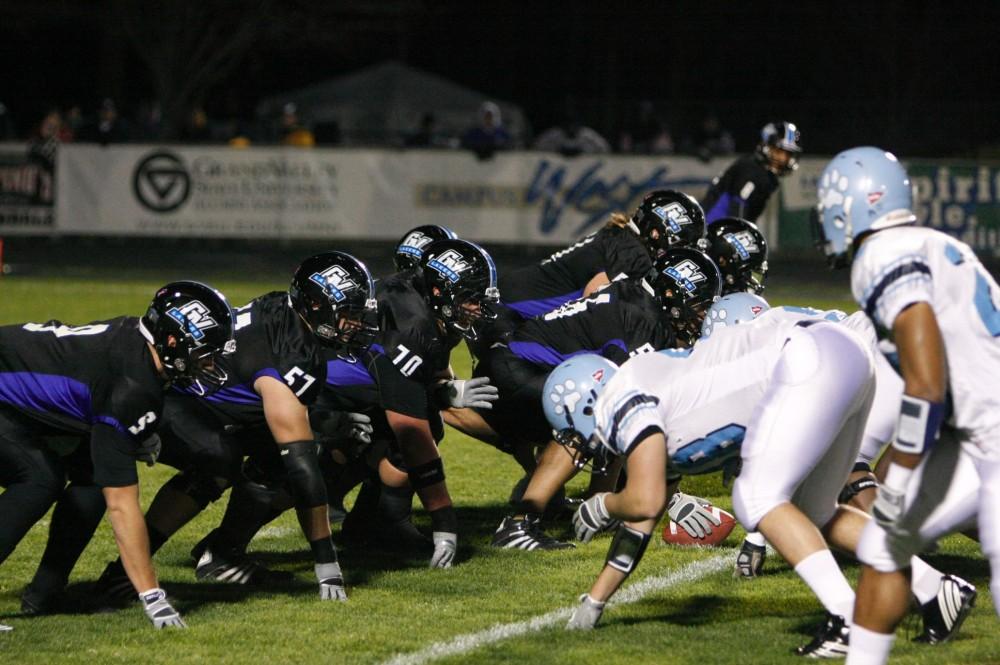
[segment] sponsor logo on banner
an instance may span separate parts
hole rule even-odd
[[[132,183],[133,192],[138,202],[147,209],[156,213],[165,213],[175,211],[187,201],[191,191],[191,178],[181,159],[170,151],[158,151],[147,156],[138,163],[133,174]]]
[[[28,147],[23,145],[17,145],[10,149],[5,147],[0,150],[0,229],[7,231],[24,229],[25,232],[39,232],[53,226],[53,218],[54,179],[50,161],[30,158]]]

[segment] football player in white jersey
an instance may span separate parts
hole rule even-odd
[[[868,517],[856,509],[837,505],[837,497],[857,457],[875,386],[870,346],[844,325],[788,318],[774,325],[746,325],[720,330],[691,350],[663,352],[625,363],[604,388],[586,380],[587,372],[609,374],[607,367],[572,369],[583,357],[567,361],[551,374],[543,397],[553,428],[576,430],[576,441],[626,457],[627,483],[620,493],[596,495],[583,504],[574,518],[578,537],[585,540],[619,520],[626,522],[613,539],[606,566],[574,615],[569,627],[592,627],[600,617],[604,604],[636,565],[669,497],[666,479],[667,459],[672,470],[685,474],[709,473],[742,461],[742,468],[732,491],[736,516],[747,529],[758,528],[821,600],[829,615],[814,640],[796,651],[811,657],[842,657],[845,653],[855,596],[826,545],[853,552]],[[916,559],[911,564],[923,573],[930,567]],[[684,518],[671,505],[671,517],[679,522]]]
[[[909,556],[942,535],[961,529],[976,511],[983,551],[991,563],[993,601],[1000,610],[1000,393],[997,378],[1000,374],[1000,314],[997,309],[998,286],[967,245],[939,231],[915,226],[911,181],[895,156],[877,148],[865,147],[840,152],[827,166],[818,183],[818,225],[826,253],[836,265],[850,265],[853,296],[881,333],[891,338],[897,349],[904,386],[891,462],[872,511],[877,520],[866,527],[857,553],[863,564],[848,662],[854,665],[886,662],[893,642],[893,632],[908,608]],[[955,468],[964,461],[972,463],[981,479],[978,488],[956,481]],[[970,605],[972,599],[961,594],[952,601]]]
[[[839,310],[819,310],[811,307],[781,306],[773,308],[761,297],[747,293],[736,293],[725,296],[711,306],[703,324],[701,341],[706,340],[716,330],[753,321],[758,326],[775,325],[788,321],[823,320],[840,323],[859,334],[873,350],[876,390],[865,428],[858,456],[848,481],[838,497],[839,503],[847,503],[868,513],[875,498],[877,483],[870,465],[891,442],[894,434],[903,387],[903,381],[879,349],[876,332],[870,320],[860,311],[849,315]],[[916,640],[934,644],[945,641],[955,634],[966,616],[977,593],[975,587],[957,576],[944,574],[929,566],[919,565],[921,575],[914,576],[911,589],[919,604],[924,628]],[[759,575],[765,552],[765,539],[759,532],[752,532],[747,535],[737,559],[736,575],[743,578]],[[957,483],[977,488],[980,481],[970,460],[963,460],[956,469]],[[954,509],[965,510],[960,504]]]

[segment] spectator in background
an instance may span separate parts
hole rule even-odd
[[[637,112],[619,136],[618,148],[621,152],[641,154],[672,154],[674,150],[674,143],[666,122],[656,114],[653,103],[648,100],[644,100],[639,103]]]
[[[701,159],[708,160],[715,156],[734,154],[735,144],[731,133],[723,127],[717,115],[713,112],[709,112],[704,117],[694,138],[694,151]]]
[[[163,134],[163,123],[162,108],[158,100],[141,102],[136,116],[137,124],[136,140],[151,142],[160,140]]]
[[[570,157],[582,154],[594,154],[607,153],[611,150],[609,142],[595,130],[582,124],[577,116],[573,114],[568,116],[566,121],[543,132],[534,143],[534,149],[539,150],[557,152],[566,157]]]
[[[95,121],[82,126],[76,140],[80,142],[98,143],[104,145],[111,143],[117,143],[128,142],[132,136],[126,121],[120,117],[115,102],[109,98],[105,98],[98,109],[98,114]]]
[[[46,111],[33,134],[30,140],[28,150],[28,160],[41,166],[50,173],[54,172],[55,162],[55,157],[58,145],[61,141],[60,136],[63,122],[60,112],[57,108],[51,107]]]
[[[437,129],[437,123],[434,114],[430,112],[425,112],[421,117],[419,125],[416,130],[404,137],[404,147],[411,147],[440,148],[452,148],[457,147],[457,142],[452,138],[446,136]]]
[[[180,137],[182,141],[190,143],[207,143],[211,141],[212,137],[207,113],[201,106],[197,106],[191,110],[187,121],[181,131]]]
[[[297,147],[313,147],[316,142],[315,137],[311,131],[300,122],[296,103],[289,102],[284,105],[281,121],[281,143],[285,145]]]
[[[481,159],[489,159],[498,150],[505,150],[513,147],[512,137],[503,125],[500,109],[494,102],[486,101],[480,107],[478,113],[478,124],[466,130],[461,139],[461,147],[471,150]]]

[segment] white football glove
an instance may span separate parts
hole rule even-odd
[[[161,629],[166,627],[175,628],[187,628],[186,624],[167,599],[165,591],[159,588],[154,588],[140,594],[139,595],[145,613],[155,629]]]
[[[903,513],[905,501],[905,492],[892,489],[883,483],[878,485],[876,498],[872,507],[872,515],[876,522],[886,530],[891,531],[897,528],[899,520]]]
[[[668,507],[668,514],[671,520],[679,525],[693,538],[705,538],[713,532],[712,526],[720,526],[721,520],[705,508],[710,505],[705,499],[677,492],[671,497]]]
[[[321,600],[326,601],[330,600],[343,601],[347,601],[347,596],[343,578],[339,563],[334,562],[332,563],[319,563],[315,564],[314,568],[317,579],[319,583],[319,595]]]
[[[493,404],[499,397],[498,388],[491,384],[489,377],[477,377],[466,380],[451,380],[443,382],[440,386],[438,393],[441,404],[446,407],[457,408],[474,408],[491,409]]]
[[[451,568],[457,549],[457,533],[441,532],[434,531],[432,535],[434,546],[434,551],[429,564],[429,568]]]
[[[596,494],[582,503],[573,516],[573,521],[577,539],[585,543],[590,541],[596,534],[609,529],[617,525],[619,521],[609,515],[605,505],[605,498],[608,492]]]
[[[602,615],[605,603],[594,600],[589,594],[584,594],[579,597],[579,604],[574,611],[566,626],[566,630],[590,630],[596,627]]]
[[[12,627],[4,624],[0,624],[0,632],[6,632],[11,631],[14,629]]]

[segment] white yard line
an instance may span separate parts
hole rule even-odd
[[[572,613],[575,606],[552,611],[525,621],[495,625],[482,631],[460,635],[446,641],[437,642],[419,651],[398,655],[386,661],[384,665],[419,665],[441,658],[465,654],[491,644],[541,630],[566,621]],[[727,549],[724,553],[688,564],[667,574],[644,579],[623,589],[608,605],[612,606],[636,602],[650,594],[682,584],[690,583],[717,572],[727,569],[733,565],[733,551]]]

